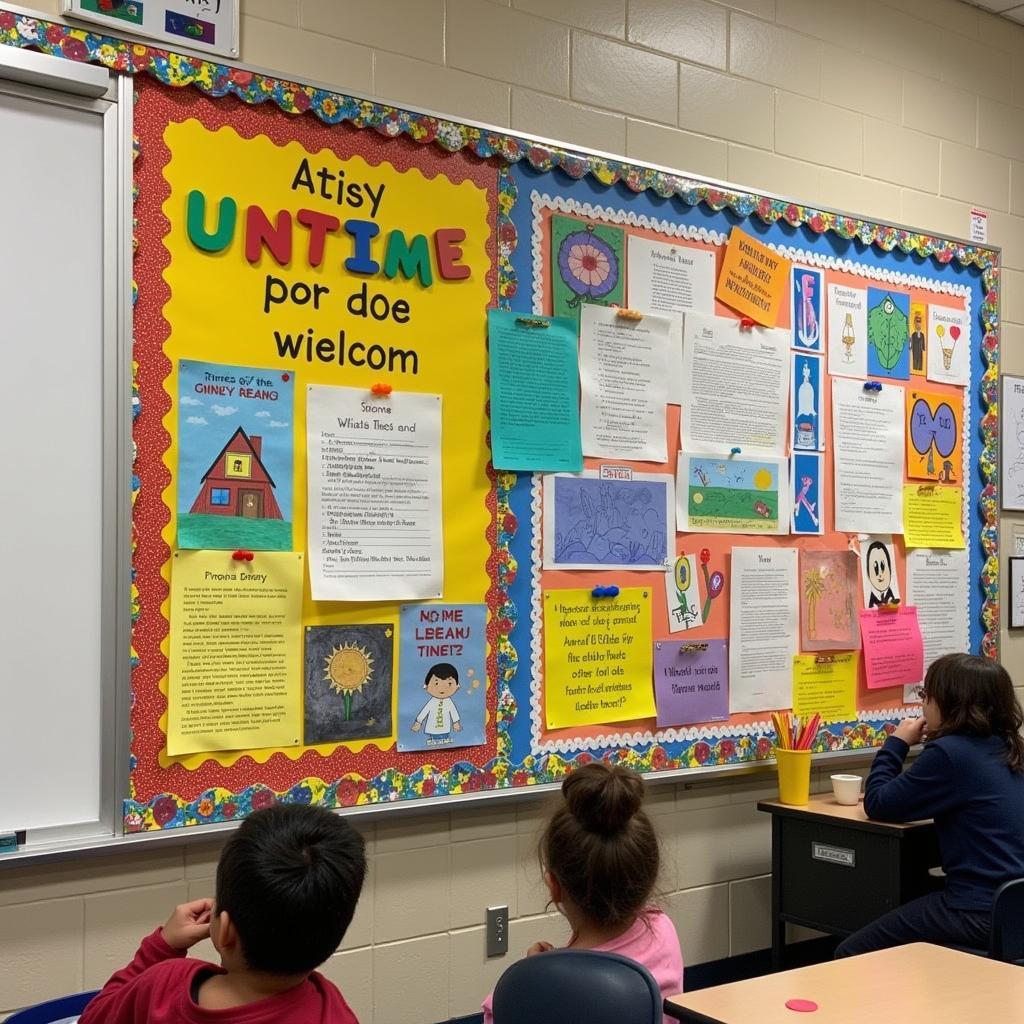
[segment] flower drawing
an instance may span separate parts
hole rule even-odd
[[[575,232],[563,238],[558,251],[558,264],[561,278],[575,295],[574,305],[578,305],[583,298],[598,299],[610,293],[617,285],[619,278],[618,257],[612,248],[589,228]]]

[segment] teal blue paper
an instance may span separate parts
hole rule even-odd
[[[583,468],[579,413],[579,382],[577,325],[569,319],[529,316],[493,309],[488,312],[491,413],[492,460],[495,469],[542,472],[577,472]]]

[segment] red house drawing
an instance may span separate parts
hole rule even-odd
[[[275,483],[261,460],[262,438],[256,435],[250,436],[239,427],[203,476],[201,489],[190,510],[191,513],[210,514],[262,519],[284,519],[274,494]]]

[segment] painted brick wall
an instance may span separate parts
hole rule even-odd
[[[1003,360],[1006,371],[1024,373],[1024,30],[953,0],[242,0],[242,57],[248,63],[352,91],[626,155],[849,211],[963,236],[971,204],[989,209],[991,240],[1004,247]],[[562,921],[545,910],[534,853],[540,806],[503,804],[493,810],[393,819],[367,828],[373,871],[352,930],[326,970],[342,987],[364,1024],[426,1024],[473,1012],[511,958],[536,939],[564,940]],[[210,893],[217,848],[206,846],[33,870],[0,870],[0,1014],[38,1000],[98,985],[130,956],[139,937],[162,921],[175,902]],[[696,964],[768,945],[769,825],[754,803],[773,788],[763,779],[755,783],[655,788],[651,800],[666,847],[665,903],[679,927],[687,962]],[[484,958],[483,908],[507,901],[512,916],[510,957],[490,962]],[[1005,661],[1024,683],[1024,642],[1003,633]],[[1004,519],[1004,543],[1011,546],[1014,521]],[[52,17],[59,0],[35,0]]]

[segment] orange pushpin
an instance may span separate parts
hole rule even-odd
[[[371,391],[375,396],[389,396],[393,390],[392,385],[380,382],[373,384]]]

